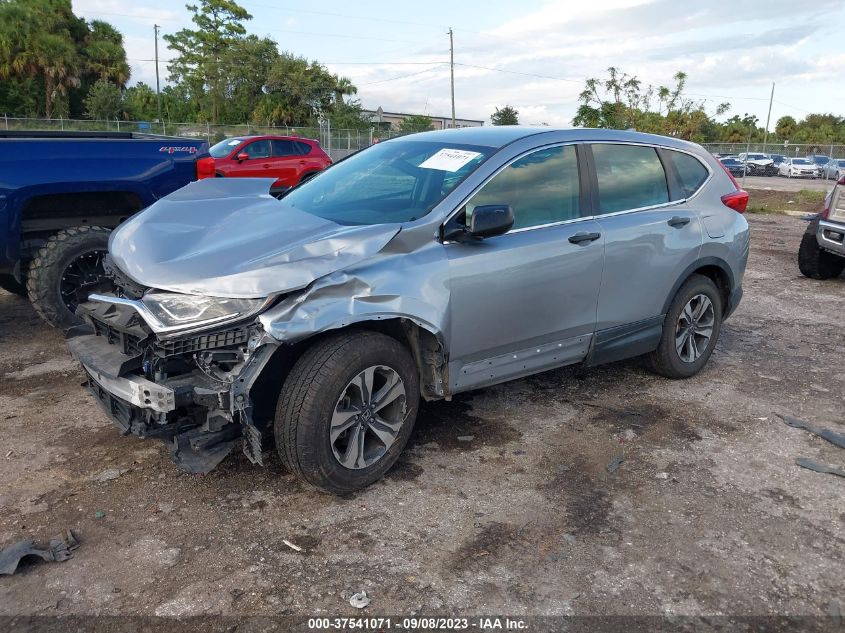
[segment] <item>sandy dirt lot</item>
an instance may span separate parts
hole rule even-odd
[[[316,492],[288,475],[275,459],[263,470],[236,453],[206,477],[182,474],[170,463],[163,443],[119,436],[81,386],[82,376],[66,354],[61,334],[44,326],[24,300],[0,293],[0,546],[27,537],[46,538],[70,526],[82,542],[74,557],[65,563],[36,564],[0,581],[0,614],[87,614],[362,615],[348,604],[345,592],[366,589],[372,600],[364,614],[828,614],[836,603],[845,610],[845,480],[796,467],[799,456],[843,467],[845,450],[784,424],[775,414],[789,414],[843,432],[842,395],[845,390],[845,278],[818,283],[801,277],[795,261],[804,222],[792,216],[750,216],[753,244],[742,306],[726,325],[710,365],[694,379],[675,383],[652,375],[635,361],[592,369],[570,367],[423,407],[408,454],[384,481],[343,499]],[[613,475],[605,467],[618,454],[625,460]],[[284,545],[284,538],[304,549],[299,553]]]

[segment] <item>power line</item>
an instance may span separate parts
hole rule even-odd
[[[370,82],[359,84],[356,85],[359,87],[373,85],[397,80],[415,76],[429,72],[441,66],[445,65],[445,63],[435,64],[435,67],[427,69],[413,73],[392,77],[387,79]]]
[[[455,62],[455,66],[460,66],[485,70],[509,74],[525,76],[559,81],[580,83],[584,83],[585,79],[575,79],[536,74],[491,67],[457,62]]]

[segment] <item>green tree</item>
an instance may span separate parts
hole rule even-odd
[[[249,120],[262,98],[265,84],[271,68],[279,57],[276,42],[270,38],[261,38],[251,35],[241,40],[237,40],[222,57],[223,65],[226,69],[224,90],[225,100],[221,115],[224,121],[234,123],[242,123]]]
[[[706,112],[704,102],[687,98],[684,94],[687,75],[679,71],[673,77],[674,84],[670,86],[644,86],[638,78],[631,76],[617,68],[611,66],[605,79],[591,78],[586,80],[584,89],[579,96],[580,104],[572,123],[577,126],[619,129],[633,128],[639,131],[661,134],[700,141],[706,140],[718,127],[713,117]],[[720,116],[730,110],[730,104],[722,103],[715,109],[715,116]]]
[[[99,120],[112,120],[116,118],[122,110],[123,100],[123,96],[119,87],[102,79],[93,84],[85,100],[86,114],[89,118]]]
[[[123,107],[126,118],[132,120],[148,121],[157,118],[157,100],[155,91],[148,85],[143,82],[139,83],[125,90],[123,97]]]
[[[90,23],[89,32],[86,38],[84,52],[85,62],[89,70],[97,79],[111,82],[123,88],[130,77],[130,71],[127,61],[123,41],[123,37],[116,29],[106,22],[95,20]]]
[[[775,132],[777,136],[784,140],[788,140],[794,138],[797,126],[796,120],[791,116],[784,116],[779,118],[775,127]]]
[[[509,105],[507,105],[500,109],[497,106],[494,113],[490,116],[493,126],[512,125],[518,125],[519,123],[518,117],[519,113],[516,109]]]
[[[231,70],[227,63],[227,52],[245,37],[246,30],[242,23],[253,17],[233,0],[202,0],[196,5],[185,5],[192,14],[192,21],[197,27],[193,29],[183,29],[174,34],[168,34],[163,37],[177,56],[168,66],[171,81],[186,84],[195,103],[204,103],[207,94],[210,102],[209,115],[211,122],[216,123],[220,120],[222,103],[225,97],[225,77]]]
[[[280,55],[270,70],[265,87],[269,102],[273,102],[275,108],[281,108],[286,114],[288,121],[285,125],[314,125],[319,118],[330,115],[334,103],[335,77],[320,64],[288,53]]]
[[[335,84],[333,89],[335,94],[335,102],[338,106],[344,103],[344,96],[349,96],[357,94],[357,88],[348,77],[335,76],[334,78]]]
[[[432,130],[433,128],[432,120],[429,116],[423,115],[412,115],[404,119],[399,126],[399,131],[403,133],[412,133]]]

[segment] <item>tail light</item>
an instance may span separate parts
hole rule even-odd
[[[740,213],[745,213],[749,199],[749,194],[742,189],[740,185],[724,164],[719,161],[719,164],[731,181],[735,188],[734,192],[722,196],[721,200],[724,205]]]
[[[197,180],[214,177],[216,176],[214,159],[210,157],[204,157],[206,158],[201,158],[196,161],[196,174]]]
[[[834,200],[838,204],[839,200],[837,199],[842,196],[837,196],[839,192],[839,185],[845,185],[845,176],[838,180],[834,186],[825,198],[823,208],[819,213],[819,217],[825,220],[829,219],[831,210],[834,206]]]

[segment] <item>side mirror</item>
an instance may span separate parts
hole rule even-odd
[[[241,153],[237,154],[236,159],[238,162],[242,162],[248,159],[249,159],[249,155],[245,152],[239,152]]]
[[[482,205],[474,208],[470,216],[469,223],[467,227],[467,233],[472,236],[478,238],[485,238],[500,235],[508,232],[512,227],[514,223],[514,215],[510,205]]]

